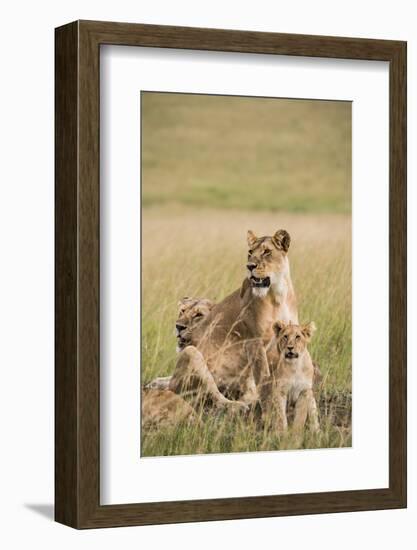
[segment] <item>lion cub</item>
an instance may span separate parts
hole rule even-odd
[[[275,359],[271,361],[271,398],[278,425],[278,431],[285,431],[288,425],[287,418],[287,404],[295,404],[295,411],[293,429],[298,432],[303,429],[308,418],[311,430],[318,431],[319,427],[317,407],[313,392],[314,367],[307,346],[316,328],[313,322],[303,325],[287,324],[281,321],[276,321],[273,326],[276,342],[277,355],[273,354]]]

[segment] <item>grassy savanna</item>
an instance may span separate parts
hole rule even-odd
[[[218,301],[240,286],[245,274],[247,228],[260,235],[272,234],[279,228],[286,228],[293,239],[289,253],[292,278],[298,298],[300,322],[314,320],[318,328],[310,346],[312,357],[320,366],[324,378],[317,390],[317,398],[328,393],[344,394],[351,391],[351,201],[350,104],[328,102],[250,99],[145,93],[142,99],[142,382],[173,373],[176,361],[174,327],[178,301],[183,295],[205,297]],[[307,430],[302,441],[293,439],[290,433],[282,438],[261,429],[250,419],[202,414],[200,425],[142,432],[141,456],[268,450],[301,447],[307,448],[349,446],[351,442],[350,428],[335,426],[323,415],[321,435],[313,436]]]

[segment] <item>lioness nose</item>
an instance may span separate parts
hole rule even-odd
[[[291,351],[294,349],[294,346],[290,345],[292,346],[288,345],[290,346],[287,346],[287,349]]]
[[[256,264],[252,263],[248,263],[247,265],[247,269],[250,271],[252,271],[257,267]]]
[[[185,330],[186,327],[185,326],[180,324],[177,324],[175,325],[177,330],[179,331],[177,332],[183,332],[181,331]]]

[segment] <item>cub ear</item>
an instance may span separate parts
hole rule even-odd
[[[289,234],[286,230],[280,229],[273,235],[272,239],[274,243],[277,247],[278,249],[282,249],[283,251],[288,252],[290,245],[291,239]]]
[[[313,335],[316,330],[316,326],[314,322],[310,322],[309,324],[303,325],[302,330],[303,335],[309,340],[311,339]]]
[[[248,230],[247,235],[247,243],[249,247],[252,247],[255,243],[257,240],[257,238],[255,234],[250,230]]]
[[[281,331],[285,329],[286,325],[283,321],[277,321],[273,324],[273,328],[275,335],[278,337],[280,335]]]

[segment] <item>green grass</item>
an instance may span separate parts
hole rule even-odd
[[[351,103],[344,102],[292,100],[153,93],[145,92],[142,96],[142,200],[145,207],[175,202],[196,207],[301,212],[314,212],[349,213],[351,208]]]
[[[259,428],[255,420],[228,416],[224,414],[218,416],[206,415],[198,428],[180,425],[173,430],[165,429],[150,431],[144,434],[142,441],[141,452],[142,456],[161,456],[218,453],[253,452],[258,451],[346,447],[351,446],[352,436],[350,429],[340,428],[323,423],[319,434],[314,434],[306,430],[301,436],[290,431],[281,436]]]

